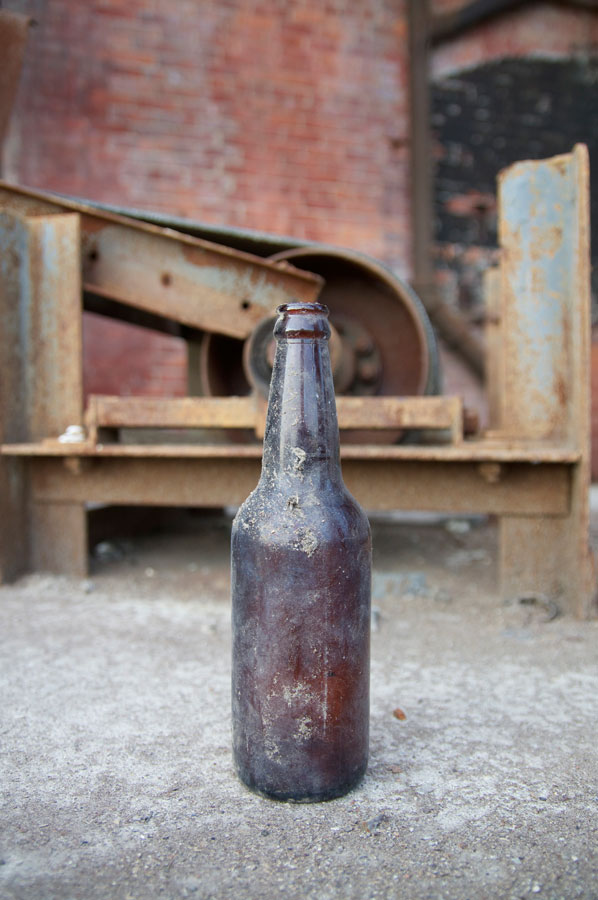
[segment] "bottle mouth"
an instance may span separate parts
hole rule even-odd
[[[318,302],[310,303],[300,301],[290,301],[278,307],[277,312],[279,316],[284,315],[294,315],[298,314],[313,315],[318,315],[328,317],[329,313],[328,307]]]
[[[317,302],[309,303],[298,301],[291,301],[277,308],[278,317],[274,329],[274,335],[276,339],[305,338],[320,338],[329,339],[331,333],[328,318],[329,310],[325,305]]]

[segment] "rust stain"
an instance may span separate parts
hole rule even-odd
[[[563,237],[562,227],[558,226],[549,227],[542,226],[530,228],[532,239],[530,249],[530,256],[533,261],[543,260],[547,257],[552,257],[559,249],[562,243]]]
[[[554,393],[560,406],[566,409],[569,401],[568,392],[565,380],[562,375],[558,375],[555,379],[554,386]]]

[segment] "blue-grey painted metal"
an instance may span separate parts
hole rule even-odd
[[[569,155],[548,160],[518,163],[505,172],[501,179],[500,201],[502,214],[501,224],[503,316],[505,387],[502,423],[508,430],[532,438],[564,437],[567,431],[572,384],[572,306],[583,302],[576,290],[575,251],[579,241],[576,171]]]

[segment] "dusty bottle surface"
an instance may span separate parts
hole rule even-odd
[[[367,768],[369,717],[369,668],[371,541],[368,519],[344,486],[340,470],[338,429],[328,346],[329,330],[326,307],[296,302],[280,307],[275,332],[277,346],[270,391],[261,480],[234,518],[232,540],[233,659],[232,704],[234,761],[240,779],[254,790],[280,800],[315,801],[341,796],[358,783]]]

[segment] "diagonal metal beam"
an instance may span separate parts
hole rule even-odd
[[[75,212],[80,215],[82,274],[85,291],[193,328],[222,334],[241,339],[247,337],[262,318],[272,313],[276,306],[293,299],[309,302],[316,299],[323,283],[319,276],[194,237],[111,213],[78,201],[16,187],[0,181],[0,209],[27,215]]]

